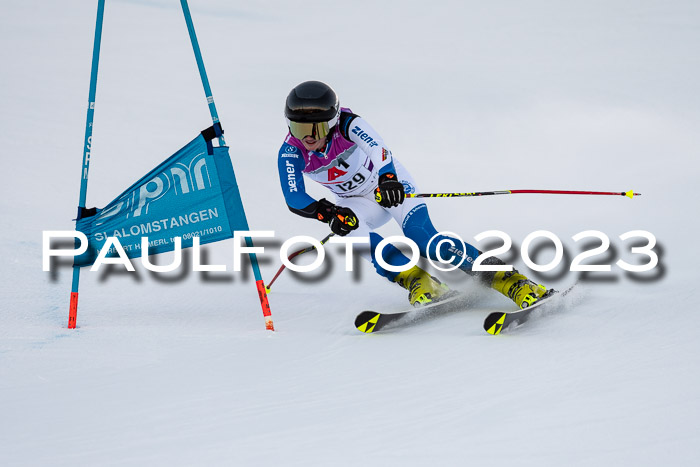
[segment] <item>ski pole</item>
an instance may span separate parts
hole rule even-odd
[[[500,191],[490,191],[482,192],[460,193],[407,193],[405,198],[422,198],[461,197],[469,197],[493,195],[514,194],[560,194],[583,195],[601,195],[624,196],[631,198],[635,196],[641,196],[641,193],[636,193],[631,190],[626,192],[612,192],[590,191],[555,190],[502,190]]]
[[[288,256],[288,260],[290,261],[295,257],[313,250],[316,248],[313,244],[307,247],[292,253]],[[268,285],[265,288],[267,293],[271,293],[270,292],[271,287],[277,278],[282,272],[286,267],[283,263],[282,265]],[[331,233],[321,240],[320,243],[322,245],[326,243],[326,242],[335,234]]]

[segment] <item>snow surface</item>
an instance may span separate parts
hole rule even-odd
[[[355,314],[370,307],[396,311],[405,305],[405,291],[377,277],[369,264],[357,263],[356,273],[345,273],[340,249],[329,249],[327,269],[311,274],[282,274],[269,297],[277,332],[265,331],[251,272],[232,273],[232,241],[206,246],[208,262],[227,265],[228,273],[151,274],[137,263],[137,273],[82,271],[77,330],[66,330],[71,268],[62,261],[50,274],[41,270],[41,231],[72,230],[77,203],[96,1],[3,1],[0,19],[0,112],[3,177],[1,204],[0,465],[84,466],[129,465],[697,465],[700,449],[700,348],[697,297],[700,125],[700,3],[693,1],[550,1],[320,2],[192,0],[190,6],[252,229],[276,231],[260,258],[263,277],[269,280],[279,267],[279,244],[294,235],[325,236],[327,227],[289,214],[277,185],[276,154],[285,132],[281,105],[292,86],[310,78],[332,83],[344,104],[369,120],[426,191],[474,191],[524,188],[639,191],[641,198],[520,195],[428,201],[437,229],[459,232],[468,240],[484,230],[501,229],[513,237],[512,263],[527,272],[516,250],[529,232],[547,228],[565,241],[567,255],[561,269],[533,276],[550,286],[564,287],[580,277],[565,268],[582,249],[570,236],[591,228],[608,234],[614,246],[598,261],[637,260],[619,234],[646,229],[658,238],[659,267],[647,274],[626,274],[614,265],[612,273],[588,273],[567,306],[508,335],[488,336],[480,327],[488,311],[513,308],[506,298],[477,289],[459,273],[439,275],[454,287],[472,291],[478,303],[473,310],[446,314],[391,332],[365,336],[352,327]],[[176,0],[107,1],[98,85],[88,205],[102,206],[211,123],[179,4]],[[536,258],[547,263],[553,252],[545,247]],[[388,225],[380,232],[398,235],[398,226]]]

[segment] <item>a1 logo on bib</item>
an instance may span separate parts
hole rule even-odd
[[[339,169],[338,167],[331,167],[328,171],[328,179],[329,181],[333,181],[339,177],[340,177],[347,174],[347,172]]]

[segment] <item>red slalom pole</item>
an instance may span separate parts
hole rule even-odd
[[[636,193],[631,190],[626,192],[613,192],[591,191],[557,190],[502,190],[500,191],[472,192],[470,193],[434,193],[406,194],[406,198],[432,198],[455,197],[472,197],[493,195],[514,194],[557,194],[561,195],[565,194],[574,195],[598,195],[625,196],[631,198],[635,196],[641,196],[641,193]]]

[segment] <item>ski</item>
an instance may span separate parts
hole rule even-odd
[[[488,315],[484,322],[484,329],[488,333],[494,335],[498,335],[503,331],[512,326],[517,326],[521,325],[530,319],[536,309],[545,305],[552,304],[552,299],[556,297],[560,298],[565,296],[574,288],[576,283],[562,292],[557,292],[548,298],[538,301],[533,305],[526,308],[510,312],[493,312]]]
[[[448,310],[459,305],[466,300],[466,296],[457,291],[438,301],[422,306],[412,308],[397,312],[385,313],[369,310],[364,311],[357,315],[355,321],[355,325],[358,330],[365,333],[371,333],[378,332],[390,323],[417,317],[440,310]]]

